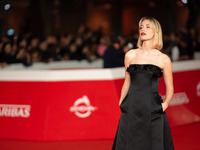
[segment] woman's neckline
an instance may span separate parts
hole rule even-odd
[[[159,66],[154,64],[150,64],[146,63],[147,64],[131,64],[128,66],[135,65],[149,65],[154,66],[158,68],[162,71],[162,68]]]

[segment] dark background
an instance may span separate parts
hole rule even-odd
[[[101,28],[104,35],[110,35],[113,33],[119,33],[127,36],[137,33],[139,19],[143,16],[152,16],[159,20],[163,28],[163,32],[167,34],[172,32],[176,32],[185,29],[190,30],[192,27],[198,33],[200,29],[200,21],[199,17],[200,7],[200,0],[188,0],[188,4],[184,4],[181,0],[0,0],[0,36],[4,36],[9,28],[15,29],[15,34],[30,32],[42,38],[52,34],[56,35],[68,32],[75,33],[80,25],[83,24],[94,30]],[[11,3],[11,8],[8,10],[3,10],[6,3]]]

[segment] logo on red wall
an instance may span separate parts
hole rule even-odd
[[[70,112],[74,112],[76,116],[80,117],[81,118],[85,118],[90,116],[93,110],[94,112],[97,108],[92,106],[90,103],[90,101],[87,96],[82,96],[84,97],[80,98],[75,101],[73,106],[71,107],[70,108]]]
[[[0,104],[0,117],[17,117],[28,118],[30,115],[31,106],[29,105],[22,105],[6,104]]]
[[[197,85],[197,89],[196,87],[197,91],[197,96],[200,96],[200,81]]]
[[[169,105],[172,106],[182,105],[185,104],[189,103],[190,100],[189,99],[186,93],[187,92],[182,92],[178,93],[174,93],[173,97]],[[162,99],[165,99],[165,94],[163,97],[162,95]]]

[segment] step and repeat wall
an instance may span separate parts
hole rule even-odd
[[[0,138],[26,140],[48,141],[69,140],[108,139],[113,139],[116,131],[120,115],[119,100],[122,84],[123,86],[125,72],[124,68],[115,68],[111,69],[98,69],[64,70],[43,70],[39,71],[33,70],[23,70],[19,71],[9,70],[4,70],[0,71]],[[182,62],[173,63],[174,95],[169,107],[166,112],[168,117],[171,128],[200,121],[200,61],[184,61]],[[163,77],[160,80],[159,91],[164,100],[165,94],[165,87]]]

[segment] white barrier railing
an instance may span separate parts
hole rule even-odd
[[[51,63],[38,62],[34,63],[30,66],[27,67],[20,63],[14,64],[9,65],[4,68],[0,68],[0,70],[45,70],[58,69],[62,69],[79,68],[102,68],[103,64],[103,63],[102,59],[97,59],[97,60],[90,62],[86,60],[76,61],[78,60],[63,61],[49,62]]]
[[[27,67],[20,63],[14,64],[9,65],[4,68],[0,68],[0,70],[44,70],[61,69],[71,69],[78,68],[76,69],[83,68],[102,68],[103,66],[103,59],[97,59],[97,60],[90,62],[86,60],[77,61],[77,60],[64,61],[60,61],[47,63],[41,62],[33,63],[31,66]],[[196,62],[196,61],[200,60],[200,52],[195,52],[195,57],[194,61]],[[186,65],[192,63],[190,62],[192,61],[188,60],[183,64]],[[181,63],[177,62],[174,64],[182,64],[182,60]],[[177,68],[183,68],[179,65],[178,65],[179,67]]]

